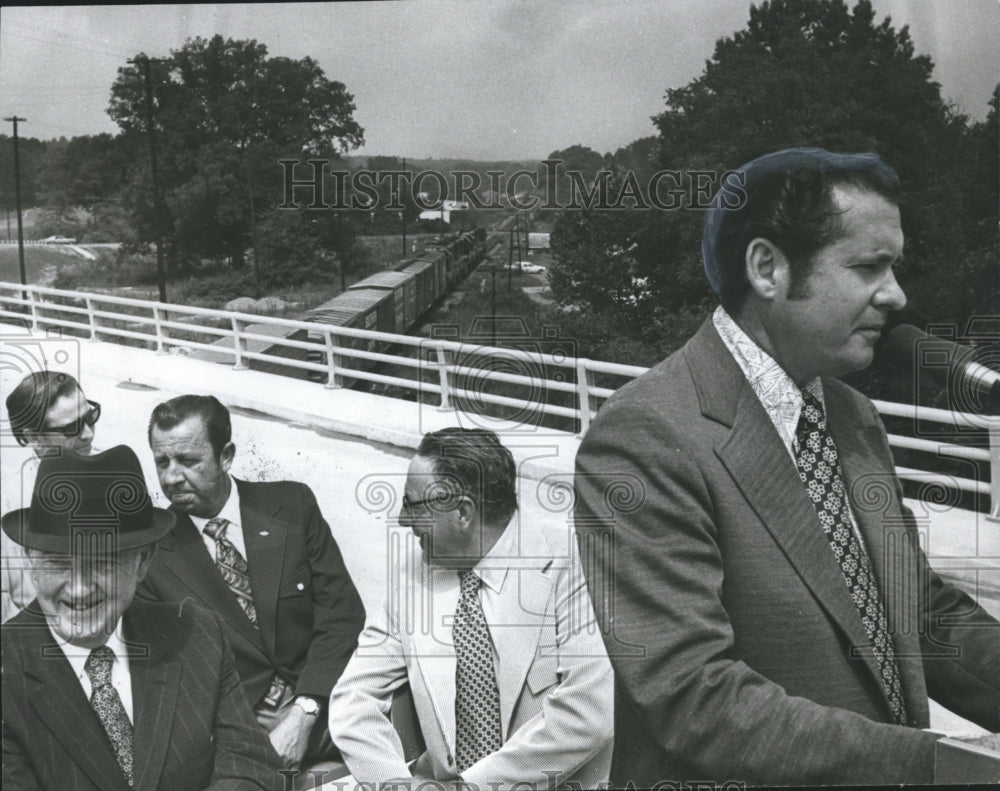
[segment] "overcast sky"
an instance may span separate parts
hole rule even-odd
[[[472,2],[421,0],[417,2],[120,6],[12,7],[0,8],[0,113],[28,118],[20,134],[43,139],[118,131],[106,113],[111,83],[127,59],[142,51],[151,56],[165,56],[192,37],[256,38],[274,55],[315,58],[330,78],[342,81],[356,99],[356,119],[366,130],[362,154],[489,159],[536,159],[579,142],[604,153],[655,132],[649,117],[662,111],[665,89],[681,86],[700,74],[718,39],[746,26],[749,0],[515,1]],[[1000,4],[995,0],[873,0],[878,17],[890,16],[896,28],[908,23],[918,53],[932,56],[945,98],[976,119],[984,118],[991,89],[1000,79]]]

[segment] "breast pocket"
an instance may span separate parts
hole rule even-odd
[[[541,697],[559,682],[557,657],[545,656],[536,656],[527,674],[526,685],[534,697]]]

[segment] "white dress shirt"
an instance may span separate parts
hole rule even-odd
[[[229,498],[214,519],[226,519],[230,524],[226,531],[226,537],[239,552],[243,559],[247,559],[245,544],[241,522],[240,499],[236,483],[230,476],[231,488]],[[191,520],[199,532],[210,556],[215,560],[217,551],[217,541],[204,532],[205,525],[211,520],[207,518],[190,515]]]
[[[121,639],[121,618],[119,620],[114,631],[109,637],[105,645],[112,650],[114,657],[111,670],[111,681],[119,696],[129,720],[134,723],[131,677],[128,653]],[[92,694],[92,684],[89,676],[85,669],[85,664],[91,653],[90,649],[79,647],[66,642],[53,632],[50,627],[50,632],[69,662],[89,701]]]

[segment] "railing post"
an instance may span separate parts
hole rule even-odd
[[[234,336],[235,357],[234,370],[246,370],[249,366],[244,361],[244,355],[246,351],[246,340],[240,335],[240,326],[238,318],[235,315],[231,315],[231,323]]]
[[[450,351],[446,349],[443,343],[436,344],[436,354],[441,392],[441,398],[439,410],[444,411],[451,411],[455,407],[451,404],[450,391],[449,370],[453,360],[453,356]]]
[[[343,386],[342,378],[337,371],[342,367],[341,356],[336,352],[340,347],[339,337],[335,336],[332,332],[330,328],[324,328],[324,336],[328,373],[326,387],[328,389],[337,389]]]
[[[93,300],[91,297],[87,297],[85,301],[88,313],[88,317],[91,335],[89,340],[94,341],[99,341],[97,320],[94,313]]]
[[[591,394],[590,389],[595,385],[595,374],[588,366],[588,359],[578,358],[576,367],[577,374],[578,409],[580,420],[580,428],[578,436],[583,437],[589,428],[592,412],[597,412],[597,398]]]
[[[989,520],[1000,522],[1000,417],[993,417],[989,420],[988,429],[990,460],[990,494],[991,498],[989,516]]]
[[[28,287],[27,292],[31,317],[32,330],[35,331],[39,330],[38,321],[37,308],[34,289]]]
[[[153,314],[156,337],[156,353],[162,355],[167,353],[164,341],[167,337],[166,331],[162,324],[164,317],[160,310],[159,306],[154,304],[153,309]]]

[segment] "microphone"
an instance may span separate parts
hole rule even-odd
[[[955,343],[944,338],[928,335],[913,325],[904,324],[896,327],[889,332],[881,351],[882,358],[905,374],[914,375],[916,381],[925,376],[947,390],[953,410],[1000,415],[1000,373],[971,359],[975,353],[975,349]]]

